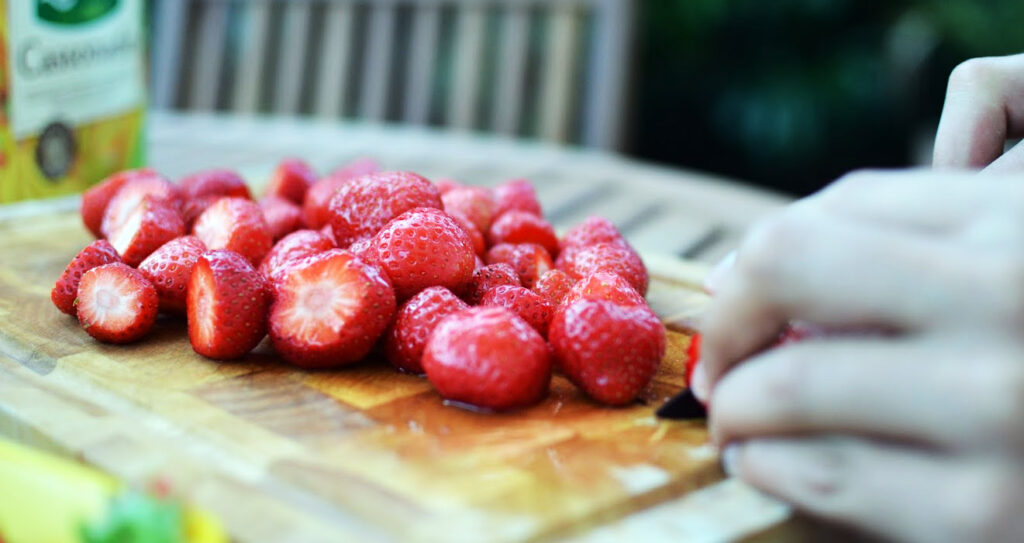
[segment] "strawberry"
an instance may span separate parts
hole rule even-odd
[[[417,374],[423,373],[421,362],[423,351],[430,336],[438,322],[449,315],[468,308],[467,304],[444,287],[429,287],[412,297],[402,305],[384,336],[384,346],[387,358],[398,369]]]
[[[329,176],[344,179],[352,179],[381,171],[380,165],[374,159],[367,157],[362,157],[356,159],[349,163],[335,169]]]
[[[269,298],[263,279],[244,256],[229,250],[220,249],[207,252],[198,259],[191,275],[187,292],[187,315],[189,339],[194,351],[203,356],[217,360],[228,360],[242,357],[253,349],[265,337]]]
[[[330,220],[338,246],[347,246],[356,241],[371,237],[383,228],[388,222],[409,210],[424,207],[442,209],[442,203],[436,187],[425,178],[410,172],[383,172],[360,177],[341,187],[330,202]]]
[[[446,211],[465,231],[469,237],[475,254],[479,256],[486,254],[487,246],[483,235],[471,221],[462,214],[456,211]]]
[[[126,182],[133,179],[149,177],[160,177],[154,170],[146,169],[127,170],[116,173],[106,178],[99,183],[83,192],[80,211],[83,223],[90,232],[97,238],[102,237],[102,224],[105,211],[109,202]]]
[[[308,189],[302,205],[304,223],[307,228],[313,229],[330,228],[330,216],[329,205],[332,198],[341,187],[350,182],[353,178],[331,175],[316,182]]]
[[[318,230],[318,231],[328,238],[331,242],[333,244],[336,246],[336,241],[334,237],[333,230],[329,224],[327,224]]]
[[[457,212],[462,214],[473,223],[482,234],[488,232],[494,217],[497,205],[490,191],[486,188],[465,186],[452,188],[441,196],[445,211],[450,213]]]
[[[493,193],[496,204],[494,215],[495,219],[510,210],[518,210],[528,212],[543,217],[542,209],[536,195],[535,189],[529,181],[522,179],[508,180],[494,188]]]
[[[88,334],[101,342],[114,343],[128,343],[138,340],[151,330],[156,320],[158,307],[158,294],[152,284],[138,271],[122,263],[116,262],[95,267],[85,272],[81,278],[75,303],[79,322]]]
[[[563,249],[573,247],[579,248],[606,242],[625,242],[624,238],[614,224],[606,218],[592,215],[579,224],[566,231],[559,245]]]
[[[297,205],[301,205],[310,186],[317,182],[316,174],[308,164],[301,160],[293,158],[286,158],[280,162],[271,176],[265,192],[265,196],[273,196],[285,199]]]
[[[648,276],[647,271],[639,255],[625,241],[611,243],[606,242],[579,248],[568,248],[560,254],[555,265],[574,279],[579,280],[584,277],[600,272],[609,272],[619,274],[631,284],[641,295],[645,295],[648,285]]]
[[[518,274],[509,264],[502,263],[487,265],[475,270],[469,283],[463,291],[463,299],[471,305],[479,305],[481,300],[488,290],[501,285],[521,286]]]
[[[143,260],[138,269],[155,287],[159,296],[159,307],[163,312],[184,313],[186,308],[186,297],[189,280],[194,266],[198,259],[206,250],[205,246],[196,236],[182,236],[167,242]]]
[[[701,334],[695,332],[690,338],[690,342],[686,351],[686,360],[684,370],[684,379],[688,386],[690,386],[693,372],[700,357]]]
[[[194,173],[179,180],[178,187],[183,199],[182,214],[188,228],[192,227],[196,219],[210,206],[222,197],[229,196],[247,199],[251,199],[251,194],[243,178],[232,170],[215,169]]]
[[[223,197],[204,211],[195,222],[193,232],[210,250],[227,249],[240,254],[248,259],[253,265],[257,265],[272,247],[273,241],[266,221],[259,206],[250,200],[233,197]]]
[[[148,195],[153,199],[164,200],[173,208],[178,211],[181,205],[180,196],[177,187],[158,175],[152,176],[137,176],[127,180],[110,200],[105,210],[101,226],[101,232],[105,237],[110,238],[112,232],[121,226],[144,198]]]
[[[269,195],[259,200],[259,206],[266,221],[272,238],[277,240],[294,231],[303,227],[302,209],[288,200],[277,196]]]
[[[506,309],[495,307],[476,307],[448,316],[437,325],[425,348],[422,363],[428,378],[441,396],[449,400],[481,408],[500,411],[525,407],[539,402],[546,394],[550,383],[552,367],[548,348],[540,334],[522,319]]]
[[[666,339],[664,327],[655,314],[646,305],[624,306],[605,300],[584,300],[561,306],[555,315],[549,330],[549,340],[563,372],[590,397],[602,403],[615,406],[624,405],[636,399],[652,378],[665,353]]]
[[[51,291],[51,299],[55,306],[62,312],[72,316],[76,316],[76,309],[74,304],[78,291],[79,284],[83,274],[94,267],[110,263],[121,262],[120,256],[107,240],[100,239],[93,242],[81,250],[69,263]]]
[[[169,241],[185,234],[185,225],[177,209],[167,200],[150,194],[145,195],[119,226],[108,231],[108,239],[125,263],[131,266],[137,266],[154,251]]]
[[[563,303],[563,301],[574,285],[574,281],[566,274],[560,270],[554,269],[546,272],[540,277],[533,287],[533,291],[544,297],[556,308]]]
[[[455,220],[439,209],[429,208],[416,208],[401,215],[390,222],[373,238],[370,251],[371,259],[381,267],[392,281],[398,300],[405,300],[425,288],[432,286],[442,286],[459,293],[472,277],[474,266],[474,253],[468,236]]]
[[[622,305],[646,305],[644,298],[621,276],[615,273],[605,272],[598,272],[579,280],[572,288],[564,300],[563,304],[570,304],[582,299],[591,300],[606,300]]]
[[[502,285],[488,290],[481,300],[480,305],[487,306],[505,307],[518,315],[535,329],[543,336],[547,336],[549,325],[555,309],[548,300],[532,291],[519,286]]]
[[[394,315],[396,306],[394,293],[388,280],[376,267],[367,264],[347,251],[340,249],[332,249],[294,262],[278,284],[269,319],[269,334],[274,347],[285,360],[303,368],[320,368],[348,364],[359,360],[369,352]]]
[[[435,180],[434,184],[438,189],[439,193],[443,195],[448,192],[454,189],[459,188],[463,186],[462,184],[452,179],[448,178],[440,178]]]
[[[553,264],[550,255],[543,247],[532,243],[514,244],[502,243],[492,247],[488,252],[485,260],[487,264],[504,263],[509,264],[517,273],[523,286],[532,288],[540,276],[552,268]]]
[[[361,240],[350,245],[347,250],[363,260],[364,262],[378,265],[377,258],[373,250],[373,238],[370,238]]]
[[[499,217],[494,221],[488,233],[488,242],[492,246],[502,243],[533,243],[544,247],[551,256],[558,255],[559,247],[559,241],[550,223],[538,216],[528,212],[516,210],[510,210]]]
[[[258,270],[268,283],[268,285],[275,286],[287,271],[289,263],[335,248],[333,242],[322,233],[314,230],[298,230],[289,234],[276,243],[260,263]]]

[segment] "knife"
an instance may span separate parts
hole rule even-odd
[[[690,420],[705,419],[707,416],[707,412],[704,406],[693,394],[689,388],[685,388],[682,392],[671,398],[659,408],[655,413],[657,417],[666,419],[677,420]]]

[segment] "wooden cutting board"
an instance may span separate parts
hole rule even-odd
[[[95,343],[71,318],[58,312],[49,301],[50,289],[68,261],[90,240],[73,212],[56,214],[0,224],[0,433],[83,459],[136,485],[166,478],[178,492],[220,515],[236,539],[258,541],[402,540],[407,541],[520,541],[560,537],[682,495],[722,478],[702,422],[665,422],[653,417],[653,409],[683,387],[682,370],[689,338],[685,324],[707,301],[696,288],[703,270],[695,265],[654,255],[645,257],[653,276],[648,300],[670,328],[668,354],[641,404],[615,410],[592,403],[564,378],[555,377],[549,397],[540,405],[513,414],[478,414],[445,405],[424,379],[398,373],[377,359],[336,371],[302,371],[283,364],[264,343],[245,359],[228,363],[206,360],[191,351],[183,321],[162,319],[147,340],[126,347]]]

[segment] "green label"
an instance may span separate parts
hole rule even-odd
[[[36,15],[41,20],[60,25],[75,25],[90,22],[105,16],[116,8],[120,0],[36,0]]]

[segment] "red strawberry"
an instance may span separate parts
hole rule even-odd
[[[363,260],[364,262],[378,265],[376,255],[373,250],[373,238],[370,238],[361,240],[350,245],[347,250]]]
[[[435,180],[434,184],[437,186],[439,193],[443,195],[448,192],[454,189],[459,188],[463,186],[462,184],[452,179],[448,178],[440,178]]]
[[[455,220],[439,209],[429,208],[417,208],[401,215],[387,224],[373,239],[370,252],[373,261],[381,267],[392,281],[398,300],[405,300],[425,288],[432,286],[442,286],[459,293],[472,277],[474,266],[474,253],[468,236]]]
[[[559,256],[556,266],[567,273],[572,278],[578,280],[584,277],[600,272],[609,272],[619,274],[631,284],[641,295],[645,295],[648,285],[648,276],[647,271],[639,255],[625,242],[606,242],[580,248],[568,248]]]
[[[563,304],[570,304],[582,299],[591,300],[606,300],[622,305],[646,305],[644,298],[621,276],[615,273],[605,272],[599,272],[578,280],[564,299]]]
[[[693,372],[700,357],[701,334],[695,332],[690,338],[690,342],[686,351],[686,360],[684,370],[684,377],[688,387],[690,385]]]
[[[563,301],[574,285],[574,281],[566,274],[560,270],[554,269],[546,272],[540,277],[533,287],[533,291],[544,297],[556,308],[563,303]]]
[[[513,244],[503,243],[494,246],[487,252],[486,259],[487,264],[506,263],[513,267],[519,276],[522,285],[528,288],[532,288],[540,276],[552,268],[553,264],[549,253],[542,247],[533,243]]]
[[[155,287],[159,296],[159,307],[163,312],[184,313],[186,308],[186,297],[189,280],[195,263],[206,250],[205,246],[196,236],[183,236],[167,242],[143,260],[138,269]]]
[[[503,285],[521,286],[518,274],[509,264],[502,263],[487,265],[475,270],[471,279],[464,291],[463,299],[471,305],[479,305],[486,292],[495,287]]]
[[[390,221],[403,213],[412,209],[424,207],[442,209],[442,203],[436,187],[425,178],[410,172],[383,172],[358,178],[340,188],[330,202],[330,222],[334,231],[335,238],[339,246],[347,246],[356,241],[373,236]]]
[[[429,287],[411,298],[402,305],[384,336],[384,347],[388,359],[393,365],[401,370],[417,374],[423,373],[421,361],[425,346],[436,325],[446,316],[468,308],[467,304],[444,287]]]
[[[308,190],[317,180],[315,173],[309,165],[300,159],[288,158],[281,161],[271,176],[266,189],[266,196],[276,196],[287,200],[297,205],[301,205]]]
[[[253,265],[257,265],[269,251],[273,243],[269,228],[260,208],[255,202],[241,198],[226,197],[219,200],[204,211],[195,222],[193,232],[210,250],[227,249],[240,254],[248,259]]]
[[[167,242],[185,234],[185,226],[179,212],[168,200],[147,194],[125,218],[119,226],[108,231],[108,239],[125,263],[131,266],[137,266],[149,255]]]
[[[363,358],[371,349],[388,324],[395,312],[395,297],[389,281],[376,267],[369,265],[345,250],[333,249],[294,262],[278,284],[276,297],[270,311],[269,330],[274,348],[288,361],[303,368],[320,368],[348,364]]]
[[[502,285],[491,289],[483,296],[480,305],[485,306],[491,306],[504,307],[512,311],[522,318],[543,336],[547,336],[549,325],[555,309],[548,300],[532,291],[519,286]]]
[[[606,242],[616,242],[625,241],[623,237],[615,225],[606,218],[592,215],[579,224],[569,229],[562,238],[560,245],[562,249],[570,247],[583,247]]]
[[[112,232],[121,226],[144,198],[148,196],[153,199],[164,200],[177,211],[180,209],[181,203],[177,187],[165,179],[159,176],[137,176],[126,181],[111,199],[106,208],[101,226],[102,234],[109,239]]]
[[[446,212],[457,212],[462,214],[473,223],[482,234],[488,232],[494,218],[497,205],[490,191],[486,188],[465,186],[467,187],[456,187],[442,194],[442,201]]]
[[[294,231],[303,227],[302,209],[288,200],[277,196],[266,196],[258,202],[273,239],[277,240]]]
[[[307,192],[302,206],[304,222],[307,228],[313,229],[330,228],[330,216],[329,205],[332,198],[341,187],[350,182],[352,178],[334,175],[321,179],[312,185]]]
[[[361,157],[334,170],[329,176],[345,179],[352,179],[381,171],[380,165],[374,159],[367,157]]]
[[[550,383],[552,366],[548,348],[540,334],[522,319],[506,309],[494,307],[479,307],[465,310],[447,317],[438,324],[427,343],[422,362],[428,378],[443,398],[453,401],[493,410],[506,410],[524,407],[537,403],[545,396]]]
[[[77,295],[80,281],[85,272],[95,267],[110,263],[121,262],[121,258],[107,240],[100,239],[93,242],[80,251],[69,263],[51,291],[51,300],[60,311],[69,315],[76,316],[74,302]]]
[[[194,351],[205,357],[218,360],[228,360],[242,357],[256,347],[265,335],[269,301],[263,279],[244,256],[229,250],[213,250],[201,256],[194,266],[187,291],[187,315],[189,339]]]
[[[181,179],[178,184],[179,190],[183,199],[182,214],[187,226],[191,228],[196,219],[209,207],[222,197],[229,196],[251,199],[251,194],[243,178],[232,170],[215,169],[195,173]]]
[[[319,231],[321,233],[325,236],[336,246],[336,241],[334,237],[333,230],[329,224],[325,224]]]
[[[562,370],[566,376],[592,398],[608,405],[624,405],[636,399],[652,378],[665,353],[666,340],[664,327],[655,314],[645,306],[625,306],[604,300],[582,300],[562,306],[556,313],[549,328],[549,339]]]
[[[258,270],[270,283],[275,283],[281,273],[285,271],[287,263],[329,250],[335,247],[332,241],[320,231],[308,230],[298,230],[287,235],[275,244],[260,263]]]
[[[105,211],[109,202],[123,186],[127,182],[132,179],[150,177],[159,177],[155,170],[147,169],[126,170],[113,174],[83,193],[80,209],[83,223],[90,232],[96,237],[102,237],[102,224]]]
[[[551,224],[542,218],[529,212],[514,210],[510,210],[499,217],[494,221],[488,233],[488,241],[491,246],[501,243],[533,243],[544,247],[551,256],[558,255],[559,247],[558,239]]]
[[[532,213],[538,216],[543,216],[541,206],[537,198],[535,190],[529,181],[522,179],[508,180],[494,188],[493,195],[496,202],[494,217],[498,217],[510,210],[518,210]]]
[[[483,235],[471,221],[462,214],[456,211],[446,211],[466,232],[470,239],[475,255],[480,256],[486,254],[487,246]]]
[[[82,275],[75,303],[79,322],[89,335],[100,341],[110,343],[128,343],[138,340],[149,332],[156,321],[158,305],[158,295],[155,288],[136,270],[122,263],[115,262],[92,268]]]

